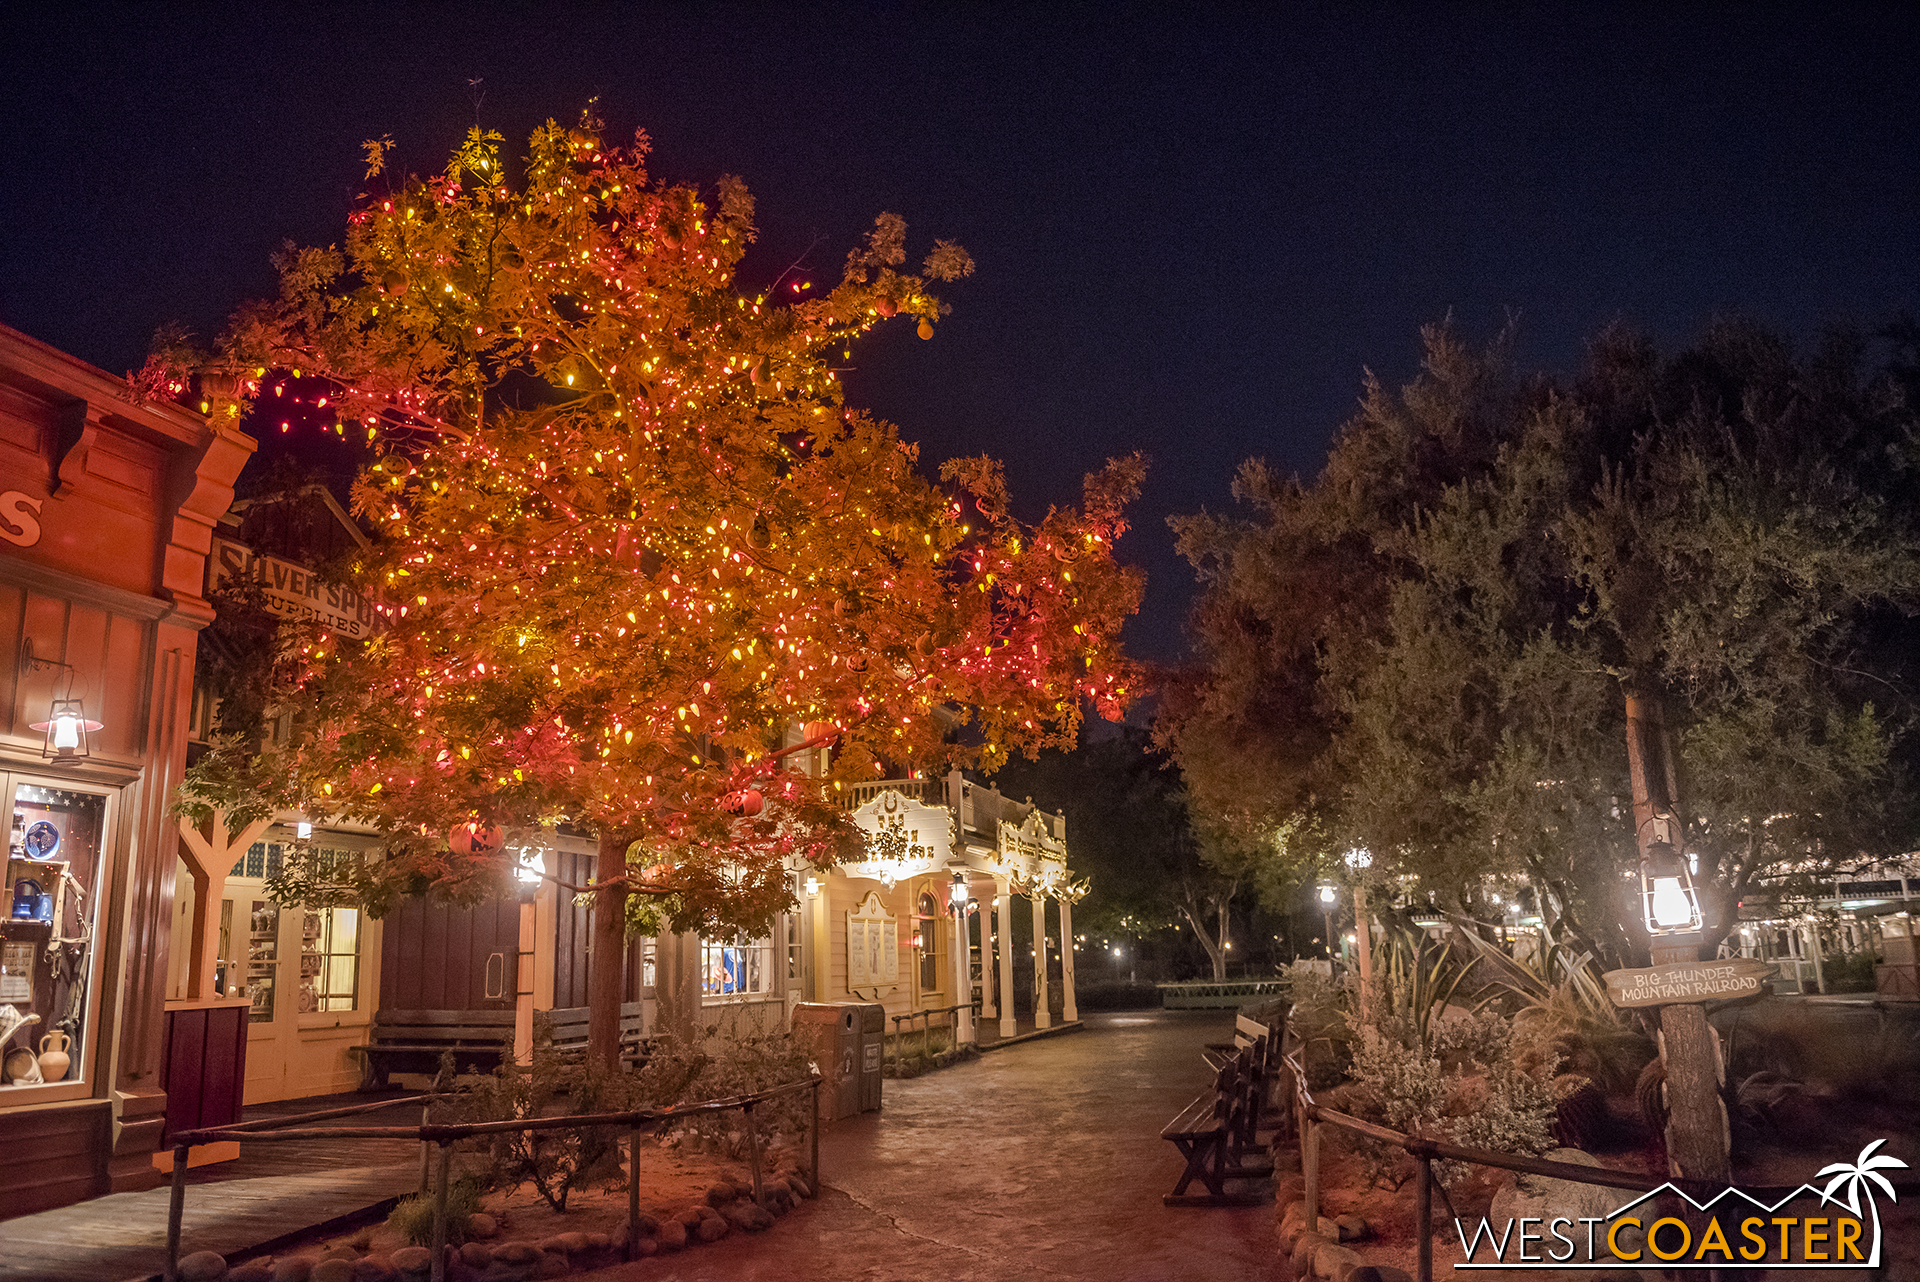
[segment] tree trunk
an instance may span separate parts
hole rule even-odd
[[[624,966],[626,951],[625,905],[628,888],[624,880],[616,880],[625,872],[624,845],[614,834],[603,832],[599,835],[597,884],[594,892],[588,982],[588,1059],[614,1072],[619,1069],[621,1008],[624,991]]]
[[[1723,1184],[1730,1178],[1727,1131],[1721,1099],[1718,1047],[1701,1003],[1684,1003],[1661,1007],[1661,1048],[1669,1116],[1666,1137],[1671,1175]],[[1685,858],[1684,833],[1678,829],[1677,781],[1660,696],[1629,688],[1626,694],[1627,742],[1637,849],[1644,862],[1654,842],[1655,816],[1673,815],[1672,845],[1680,858]],[[1656,965],[1699,961],[1702,936],[1697,933],[1652,936],[1652,962]]]

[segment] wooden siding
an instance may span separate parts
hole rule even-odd
[[[105,1159],[110,1142],[111,1104],[92,1100],[69,1106],[57,1105],[12,1111],[5,1115],[6,1195],[0,1198],[0,1220],[53,1208],[106,1193]]]
[[[417,897],[402,901],[383,923],[379,1007],[385,1009],[511,1009],[515,1001],[515,968],[519,937],[519,904],[517,900],[491,900],[469,908],[458,908]],[[488,962],[493,954],[504,954],[504,960],[496,964],[495,985],[500,996],[488,997]]]

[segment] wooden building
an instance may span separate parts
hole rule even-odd
[[[6,716],[0,727],[0,777],[12,814],[5,883],[0,889],[0,1127],[8,1152],[0,1167],[0,1218],[157,1182],[151,1162],[168,1106],[165,1063],[174,1019],[184,1018],[204,1035],[212,999],[167,1003],[177,840],[168,808],[184,768],[191,681],[199,632],[213,615],[203,596],[203,571],[216,526],[255,442],[174,404],[134,402],[124,381],[0,325],[0,623],[8,648],[0,673]]]

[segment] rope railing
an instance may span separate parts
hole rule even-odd
[[[974,1009],[974,1003],[962,1003],[940,1008],[930,1008],[889,1017],[894,1027],[891,1035],[889,1060],[897,1064],[904,1056],[904,1035],[900,1025],[917,1019],[922,1021],[920,1053],[923,1058],[930,1054],[931,1015],[943,1015],[947,1017],[945,1022],[950,1031],[950,1045],[957,1047],[958,1011]]]
[[[437,1150],[437,1177],[431,1180],[434,1203],[430,1282],[445,1282],[451,1152],[456,1142],[484,1135],[620,1126],[628,1128],[628,1233],[626,1259],[639,1259],[639,1139],[643,1133],[696,1116],[740,1109],[745,1116],[754,1202],[764,1206],[761,1136],[753,1112],[761,1103],[805,1090],[811,1091],[810,1162],[807,1183],[814,1197],[819,1192],[820,1076],[816,1073],[810,1078],[753,1093],[654,1109],[480,1122],[427,1122],[411,1127],[310,1127],[304,1123],[451,1097],[441,1092],[286,1117],[182,1131],[172,1135],[173,1161],[164,1282],[178,1282],[181,1232],[190,1147],[220,1141],[271,1142],[323,1139],[418,1139],[423,1145],[423,1173],[429,1150]]]
[[[1426,1137],[1405,1134],[1338,1111],[1313,1101],[1297,1048],[1280,1056],[1290,1079],[1305,1182],[1306,1223],[1311,1227],[1319,1222],[1319,1125],[1330,1125],[1399,1147],[1418,1161],[1416,1232],[1418,1236],[1418,1282],[1433,1282],[1432,1228],[1433,1160],[1450,1160],[1644,1194],[1670,1184],[1699,1201],[1720,1192],[1725,1185],[1676,1177],[1650,1177],[1611,1169],[1465,1147]],[[1792,1191],[1789,1187],[1742,1186],[1744,1191],[1756,1197],[1779,1196]]]

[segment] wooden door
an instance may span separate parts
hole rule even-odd
[[[519,942],[520,902],[512,899],[491,900],[466,909],[415,897],[403,901],[385,918],[382,945],[380,1010],[511,1010],[515,1003],[515,972]]]

